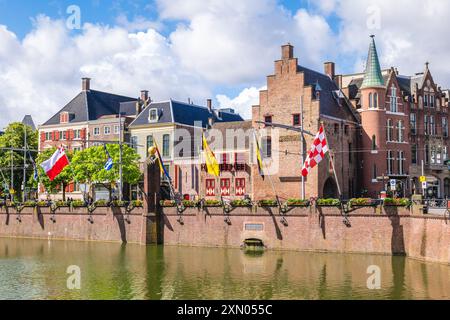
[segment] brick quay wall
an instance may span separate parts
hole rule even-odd
[[[248,239],[260,239],[268,249],[352,253],[399,254],[426,261],[450,264],[450,222],[447,218],[428,215],[412,215],[409,209],[398,207],[364,207],[353,210],[348,215],[348,222],[346,225],[339,208],[313,208],[295,208],[288,212],[283,223],[277,208],[236,208],[226,217],[221,208],[187,209],[181,214],[182,220],[181,224],[176,208],[161,208],[159,214],[145,214],[143,208],[137,208],[127,215],[124,209],[114,208],[97,208],[92,214],[90,219],[86,208],[72,209],[60,207],[53,216],[49,208],[24,208],[19,215],[14,208],[0,208],[0,237],[13,237],[68,240],[124,242],[142,244],[150,244],[159,243],[168,245],[222,247],[238,248]]]
[[[144,215],[143,208],[137,208],[128,214],[126,213],[125,209],[119,208],[99,207],[89,215],[87,208],[78,208],[72,209],[65,207],[57,209],[54,216],[49,208],[25,208],[19,213],[13,208],[6,208],[0,208],[0,237],[13,237],[66,240],[97,241],[125,242],[138,244],[156,242],[156,238],[152,239],[152,230],[156,233],[155,215]]]
[[[295,208],[285,215],[286,224],[281,222],[281,217],[277,208],[257,208],[256,213],[248,208],[236,209],[229,214],[229,222],[227,223],[221,208],[210,208],[206,210],[188,209],[182,215],[182,225],[178,220],[176,208],[164,208],[162,216],[163,220],[162,231],[164,244],[171,245],[240,247],[246,239],[260,239],[268,249],[352,253],[399,254],[426,261],[450,264],[450,221],[444,217],[425,215],[412,215],[409,209],[400,207],[361,207],[347,214],[349,224],[345,224],[340,208]]]

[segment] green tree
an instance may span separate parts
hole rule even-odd
[[[120,154],[119,145],[115,144],[107,145],[107,149],[113,161],[114,165],[110,171],[105,170],[104,167],[108,157],[103,146],[96,146],[80,151],[75,154],[71,163],[75,177],[78,182],[88,184],[91,193],[94,184],[100,184],[108,189],[111,197],[112,190],[119,180],[119,164]],[[138,183],[141,177],[141,172],[139,168],[139,156],[134,149],[124,144],[122,150],[122,161],[123,183],[135,184]]]
[[[67,200],[66,199],[65,189],[70,183],[74,181],[74,175],[72,172],[72,168],[71,164],[65,167],[61,173],[51,182],[43,169],[40,165],[43,162],[51,158],[51,157],[57,149],[55,148],[46,149],[46,150],[39,154],[36,160],[36,163],[38,171],[38,181],[43,184],[47,193],[52,194],[56,194],[62,190],[63,196],[63,201]],[[73,152],[65,150],[65,152],[70,162],[73,157]],[[37,187],[37,183],[34,179],[32,174],[29,181]]]
[[[38,147],[38,132],[33,130],[30,126],[25,125],[20,122],[13,122],[7,126],[4,133],[0,138],[0,169],[2,170],[2,174],[0,174],[0,181],[4,184],[10,185],[11,181],[11,172],[10,168],[13,163],[13,176],[14,174],[13,188],[18,192],[16,196],[20,195],[23,178],[23,170],[24,156],[23,151],[16,151],[1,149],[2,148],[7,148],[24,149],[25,133],[26,131],[28,149],[32,149],[36,150]],[[27,155],[26,163],[27,169],[26,174],[28,175],[33,172],[33,168],[30,165],[29,155]],[[32,156],[35,157],[37,153],[31,152]]]

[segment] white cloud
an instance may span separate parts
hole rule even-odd
[[[120,27],[111,27],[88,24],[84,25],[82,33],[74,36],[70,34],[62,21],[57,21],[41,16],[36,19],[34,28],[21,42],[4,27],[0,26],[0,114],[0,127],[4,127],[9,121],[20,121],[25,114],[32,114],[38,124],[42,123],[61,108],[80,91],[80,77],[87,76],[93,78],[92,88],[137,97],[140,89],[148,89],[154,99],[166,99],[170,97],[181,99],[206,97],[212,94],[207,85],[194,73],[186,73],[172,54],[168,40],[152,28],[145,32],[131,33]]]
[[[400,0],[396,1],[382,0],[375,1],[371,0],[336,0],[335,4],[336,12],[341,21],[341,26],[339,38],[341,53],[354,58],[357,68],[353,71],[361,71],[359,62],[367,55],[370,34],[375,34],[382,67],[387,68],[394,66],[398,67],[400,73],[408,75],[423,71],[425,62],[429,60],[431,70],[436,80],[444,86],[450,86],[450,65],[448,61],[448,53],[450,49],[450,42],[446,41],[445,31],[450,28],[450,22],[447,18],[450,7],[450,2],[445,0],[430,0],[420,1]],[[369,17],[374,17],[374,11],[379,20],[379,28],[368,28],[367,21]]]
[[[140,89],[148,89],[155,100],[171,98],[187,100],[188,96],[195,101],[203,101],[214,94],[222,107],[234,107],[248,119],[252,105],[258,102],[258,85],[264,82],[266,75],[273,73],[273,60],[280,59],[280,45],[291,41],[300,64],[320,71],[324,60],[337,60],[338,71],[342,60],[354,65],[354,71],[362,71],[362,64],[366,57],[370,34],[375,33],[383,68],[396,65],[401,73],[410,74],[421,71],[427,60],[436,79],[444,88],[450,84],[450,65],[447,58],[450,47],[444,33],[450,26],[447,16],[450,11],[450,2],[445,0],[424,0],[411,5],[409,0],[392,1],[384,0],[320,0],[312,3],[312,11],[301,9],[293,14],[285,9],[275,0],[190,0],[157,0],[158,20],[150,21],[143,17],[137,17],[131,21],[121,15],[117,19],[117,25],[111,27],[86,23],[80,33],[72,33],[66,29],[64,22],[39,15],[35,20],[33,29],[23,39],[19,39],[5,26],[0,25],[0,127],[13,120],[21,120],[24,114],[31,113],[39,124],[45,121],[80,91],[80,77],[87,76],[93,78],[93,88],[137,97]],[[367,28],[368,8],[375,6],[380,11],[380,29],[371,30]],[[247,88],[234,97],[221,94],[222,87],[229,91],[233,88]],[[332,29],[326,19],[331,14],[341,22]],[[165,36],[160,32],[174,23],[177,27]]]
[[[266,75],[273,72],[273,60],[280,58],[280,46],[289,41],[296,46],[302,64],[318,67],[331,42],[330,31],[323,18],[303,11],[294,16],[273,0],[222,1],[210,0],[198,0],[188,1],[175,0],[171,1],[158,1],[159,17],[157,21],[149,21],[142,17],[136,17],[132,22],[123,16],[118,17],[114,27],[86,23],[80,33],[72,33],[66,29],[64,21],[53,20],[45,16],[35,18],[33,30],[21,41],[4,26],[0,26],[0,111],[3,116],[0,120],[0,128],[10,121],[21,120],[24,114],[31,113],[38,124],[42,123],[62,107],[80,91],[80,77],[87,76],[93,78],[92,88],[136,97],[140,89],[148,89],[155,100],[171,98],[185,100],[189,97],[196,101],[202,101],[213,95],[213,88],[218,94],[222,85],[228,88],[251,87],[264,81]],[[243,106],[254,102],[255,96],[249,97],[254,91],[250,89],[235,98],[229,98],[230,104],[248,115],[248,107]],[[165,37],[157,30],[164,29],[165,19],[178,21],[177,27]],[[309,25],[315,29],[312,34]],[[319,41],[327,38],[326,43]],[[222,101],[226,101],[222,94]]]
[[[258,88],[254,87],[249,87],[251,88],[246,88],[240,92],[240,94],[234,98],[230,98],[225,95],[217,95],[216,98],[219,103],[219,108],[234,108],[235,112],[240,114],[244,119],[251,119],[252,115],[252,105],[259,105],[259,91],[267,88],[265,87]]]

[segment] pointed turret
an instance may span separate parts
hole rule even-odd
[[[384,80],[382,74],[378,56],[375,42],[374,37],[376,36],[371,35],[372,40],[369,49],[364,79],[362,84],[361,89],[365,88],[384,87]]]

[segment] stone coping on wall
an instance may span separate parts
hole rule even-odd
[[[125,208],[113,207],[115,208],[107,207],[97,207],[94,211],[90,213],[86,207],[78,207],[74,208],[66,207],[60,207],[53,213],[49,207],[25,207],[19,212],[13,207],[0,207],[0,215],[34,215],[36,214],[51,215],[55,214],[56,216],[61,215],[107,215],[111,214],[116,215],[138,215],[140,216],[144,214],[143,208],[138,207],[129,212],[127,212]]]

